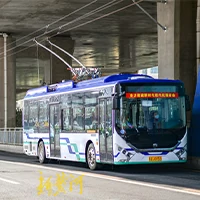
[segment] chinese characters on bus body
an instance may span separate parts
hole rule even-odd
[[[178,93],[174,92],[158,92],[154,93],[156,92],[150,93],[146,92],[146,93],[141,92],[137,93],[132,93],[132,92],[130,93],[126,93],[126,98],[178,98]]]

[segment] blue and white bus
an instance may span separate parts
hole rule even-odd
[[[119,165],[136,164],[159,163],[178,163],[187,161],[187,138],[186,115],[188,104],[187,97],[185,93],[184,85],[180,80],[155,79],[147,75],[131,74],[117,74],[79,82],[67,81],[56,84],[43,86],[38,88],[27,91],[24,101],[23,114],[23,145],[24,153],[30,156],[37,156],[41,164],[50,159],[86,162],[89,168],[93,170],[97,168],[102,164],[114,164]]]

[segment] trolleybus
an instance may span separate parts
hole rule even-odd
[[[183,83],[179,80],[155,79],[147,75],[131,74],[116,74],[112,75],[83,81],[76,83],[72,81],[67,81],[56,84],[43,86],[38,88],[28,90],[24,99],[23,114],[23,147],[24,153],[30,156],[37,156],[40,163],[44,163],[50,159],[85,162],[92,171],[102,164],[113,164],[120,165],[135,164],[158,163],[178,163],[187,161],[187,137],[186,114],[188,103]]]

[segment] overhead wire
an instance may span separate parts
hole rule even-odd
[[[69,31],[77,28],[88,24],[98,20],[106,17],[113,14],[126,9],[134,5],[143,1],[145,0],[138,0],[138,1],[128,5],[116,10],[109,13],[108,13],[96,18],[89,21],[76,26],[70,29],[65,30],[61,32],[59,32],[59,34],[66,33],[64,32]],[[51,36],[48,38],[54,37],[58,34],[56,34]]]
[[[121,8],[106,14],[101,16],[94,19],[81,24],[76,26],[69,29],[67,29],[63,31],[50,36],[51,37],[47,37],[50,38],[63,33],[67,31],[72,30],[85,25],[93,22],[108,16],[110,15],[118,12],[128,8],[134,5],[142,2],[143,1],[145,0],[137,0],[139,1],[130,4]],[[14,55],[29,48],[33,46],[35,46],[35,44],[33,44],[29,46],[22,49],[18,51],[8,55],[9,56]],[[47,39],[44,39],[39,42],[42,42],[46,40]],[[31,42],[33,40],[32,38]],[[1,57],[0,60],[2,59]],[[120,0],[122,1],[124,0]],[[16,46],[15,48],[17,48]]]
[[[13,44],[22,40],[41,31],[44,29],[46,29],[55,24],[74,14],[93,4],[98,1],[96,0],[93,1],[85,5],[70,13],[58,19],[53,22],[52,22],[49,24],[31,33],[30,33],[27,35],[18,39],[13,42],[8,44],[7,47],[12,45]],[[0,49],[1,50],[3,47],[0,48]]]
[[[88,13],[84,14],[84,15],[73,20],[69,22],[64,24],[63,26],[67,26],[68,25],[76,22],[86,18],[97,13],[106,9],[120,3],[125,0],[121,0],[117,2],[116,1],[118,0],[112,0],[112,1],[99,7],[94,10],[93,10]],[[21,46],[33,41],[34,38],[31,38],[31,39],[28,40],[7,50],[7,52],[9,52]],[[59,27],[53,29],[47,32],[45,32],[36,37],[35,37],[36,40],[37,39],[48,34],[60,29],[60,25]],[[0,57],[2,54],[3,53],[0,53]],[[0,59],[1,61],[1,57]]]
[[[118,12],[126,9],[136,4],[137,3],[139,3],[145,0],[138,0],[136,3],[135,0],[132,4],[125,6],[116,10],[103,15],[87,22],[83,23],[80,25],[76,26],[71,29],[68,29],[58,33],[60,34],[61,34],[67,31],[69,31],[73,29],[76,29],[77,28],[93,22],[108,16]],[[57,33],[56,35],[53,35],[48,38],[49,41],[49,38],[53,37],[59,34]],[[75,74],[75,79],[76,77],[78,81],[78,76],[76,75]],[[72,69],[71,71],[73,72]]]
[[[91,11],[88,13],[84,14],[84,15],[73,20],[63,25],[66,26],[73,23],[81,20],[87,18],[87,17],[97,13],[112,6],[121,2],[125,0],[121,0],[115,3],[114,2],[118,0],[112,0],[112,1],[99,7],[100,8],[96,8],[96,9]],[[47,32],[45,32],[35,37],[37,40],[40,37],[44,36],[55,31],[60,29],[60,25],[59,27],[53,29]],[[7,52],[8,52],[21,46],[30,42],[33,42],[31,41],[35,38],[32,38],[28,40],[7,50]],[[1,53],[0,53],[1,56],[3,54]],[[115,4],[112,4],[113,3]],[[112,5],[109,5],[110,4]],[[106,6],[108,7],[105,7]]]
[[[101,7],[94,9],[96,10],[91,11],[88,13],[87,13],[84,15],[74,20],[74,22],[75,22],[80,19],[84,19],[81,17],[88,17],[101,11],[113,6],[122,2],[123,1],[125,0],[117,0],[119,1],[115,0],[113,0],[109,2],[106,4],[101,6]],[[71,22],[66,24],[65,24],[59,27],[60,28],[62,28],[70,24],[71,24]]]

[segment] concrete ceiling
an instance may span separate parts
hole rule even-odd
[[[130,0],[98,0],[93,2],[92,0],[7,0],[0,0],[0,32],[10,33],[17,41],[17,45],[20,45],[24,42],[45,32],[45,28],[44,27],[78,9],[90,3],[90,5],[70,16],[48,27],[47,31],[56,30],[48,34],[50,36],[58,32],[58,27],[77,19],[79,17],[109,3],[115,3],[115,5],[81,20],[75,22],[63,27],[60,31],[65,31],[62,35],[71,36],[75,41],[75,49],[74,56],[76,57],[87,66],[104,66],[104,73],[115,73],[117,69],[124,71],[135,71],[144,68],[152,67],[157,65],[157,25],[135,5],[114,14],[101,18],[106,14],[134,3]],[[149,1],[145,0],[139,4],[156,19],[157,13],[157,5],[156,1]],[[30,46],[34,43],[32,41],[25,44],[21,47],[14,50],[16,52],[26,46]],[[23,73],[20,70],[20,66],[24,66],[24,64],[19,64],[21,58],[19,58],[17,69],[17,73]],[[99,17],[99,20],[89,23],[88,22]],[[20,38],[29,35],[31,36],[22,39]],[[40,31],[36,31],[42,28],[44,28]]]

